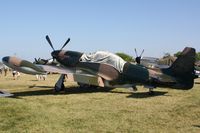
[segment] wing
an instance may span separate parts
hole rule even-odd
[[[119,72],[114,67],[107,64],[99,63],[95,63],[81,62],[76,66],[78,67],[63,67],[59,66],[45,65],[35,65],[38,66],[42,71],[58,73],[63,74],[73,74],[84,75],[88,75],[99,76],[106,80],[111,81],[117,79],[119,76]]]
[[[76,69],[63,67],[59,66],[45,65],[34,65],[36,66],[43,71],[48,72],[56,73],[63,74],[71,74],[76,73]]]
[[[104,79],[109,81],[117,79],[119,75],[119,72],[113,67],[107,64],[97,63],[80,62],[82,63],[78,64],[76,68],[69,67],[65,67],[48,65],[37,65],[42,71],[58,73],[62,74],[66,74],[66,80],[71,81],[87,84],[104,87],[105,86],[103,78]]]
[[[37,66],[42,70],[47,72],[51,72],[55,73],[64,74],[66,75],[65,78],[67,81],[72,81],[81,83],[86,84],[98,86],[104,87],[104,83],[102,77],[98,76],[100,75],[95,75],[85,71],[81,71],[83,70],[67,67],[56,66],[46,65],[35,65]]]
[[[107,64],[97,63],[80,62],[77,66],[76,68],[68,67],[55,66],[47,65],[37,65],[25,60],[21,60],[21,59],[15,57],[11,57],[7,56],[2,59],[4,64],[13,69],[27,74],[34,74],[32,75],[39,74],[44,74],[47,72],[52,72],[56,73],[65,74],[72,78],[75,80],[73,81],[80,81],[83,79],[87,80],[87,84],[89,82],[93,82],[94,79],[95,81],[96,82],[103,82],[102,80],[104,79],[110,81],[117,79],[119,75],[119,73],[114,67]],[[86,81],[83,81],[80,83],[84,82]],[[98,80],[102,79],[101,80],[101,81]]]

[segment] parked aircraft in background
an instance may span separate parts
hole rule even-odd
[[[138,55],[136,48],[135,47],[135,52],[136,56],[135,60],[138,65],[141,65],[148,68],[167,68],[170,66],[165,64],[160,63],[160,61],[161,59],[153,57],[148,57],[142,56],[144,52],[144,48],[143,50],[139,56]]]
[[[39,59],[34,58],[35,61],[32,63],[36,64],[47,65],[56,65],[54,66],[58,65],[58,63],[55,59],[54,61],[53,58],[47,59],[37,58]]]
[[[174,63],[168,68],[162,68],[152,69],[139,65],[132,64],[123,60],[123,59],[116,55],[112,53],[102,51],[98,51],[90,54],[86,54],[81,52],[64,50],[62,49],[69,43],[70,39],[67,40],[60,50],[55,50],[48,36],[45,37],[53,50],[51,54],[54,60],[55,58],[57,62],[59,62],[60,66],[46,65],[40,65],[34,64],[25,60],[22,60],[16,57],[7,56],[2,59],[4,64],[5,64],[11,68],[24,73],[31,74],[43,74],[47,72],[54,72],[62,74],[59,79],[55,85],[55,90],[59,91],[64,88],[64,79],[74,81],[80,84],[84,85],[91,85],[103,87],[109,87],[113,88],[118,87],[131,87],[136,88],[136,85],[143,85],[149,88],[149,93],[152,94],[155,87],[168,87],[176,89],[186,90],[192,88],[196,77],[194,72],[195,52],[195,48],[186,47]]]
[[[154,69],[158,68],[162,69],[164,68],[168,68],[174,63],[177,58],[178,57],[170,56],[170,55],[160,59],[159,58],[149,57],[142,57],[142,55],[144,51],[143,49],[141,56],[140,54],[139,58],[136,50],[135,48],[136,54],[136,63],[143,66],[148,68],[150,69]],[[199,62],[195,62],[194,69],[195,75],[199,77],[200,75],[200,67]]]

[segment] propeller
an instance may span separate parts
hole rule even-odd
[[[40,58],[36,59],[38,58],[34,58],[35,62],[35,63],[39,63],[42,59]]]
[[[55,91],[59,91],[64,88],[64,84],[63,83],[65,76],[66,75],[62,74],[57,82],[55,86]],[[53,50],[53,52],[51,53],[56,52],[54,48],[48,35],[46,35],[46,39]],[[61,50],[69,43],[70,39],[69,37],[67,40],[61,48],[60,50]],[[53,56],[53,60],[52,63],[55,63],[56,66],[58,63],[53,55],[51,56]]]
[[[38,59],[34,58],[36,64],[38,61]]]
[[[53,50],[54,51],[56,51],[48,35],[46,35],[46,39],[49,44]],[[54,57],[46,60],[43,59],[42,61],[47,63],[52,59],[53,59],[52,63],[57,64],[58,64],[58,63]],[[70,42],[70,38],[67,39],[67,40],[61,48],[60,50],[61,50]]]
[[[55,49],[54,48],[48,35],[46,35],[46,39],[50,45],[53,50],[55,51]]]
[[[139,57],[136,49],[135,47],[135,52],[136,56],[135,61],[136,59],[137,64],[140,64],[140,61],[142,56],[144,52],[144,48],[142,51]]]
[[[49,44],[53,50],[54,52],[55,50],[51,41],[48,35],[46,35],[46,39]],[[61,48],[60,50],[61,50],[70,42],[70,38],[67,39],[67,40]]]
[[[144,48],[140,55],[140,57],[143,55],[144,51]]]
[[[61,50],[69,43],[70,39],[69,37],[63,46],[62,46]]]
[[[37,58],[39,59],[35,58],[33,59],[35,60],[34,63],[37,64],[43,64],[41,65],[51,64],[55,65],[59,63],[55,60],[57,59],[50,58],[48,59]]]
[[[137,51],[135,47],[135,52],[137,58],[138,56]]]

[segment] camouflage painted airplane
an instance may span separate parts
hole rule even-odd
[[[63,50],[70,40],[69,38],[60,50],[55,50],[48,36],[45,37],[53,50],[51,54],[53,58],[57,60],[60,64],[60,66],[44,65],[33,64],[33,63],[14,57],[7,56],[2,59],[3,63],[11,68],[24,73],[29,74],[43,74],[47,72],[54,72],[62,74],[59,79],[55,85],[55,90],[59,91],[64,88],[64,79],[74,81],[82,85],[91,85],[103,87],[109,87],[113,88],[120,87],[131,87],[136,88],[136,85],[143,85],[149,88],[149,92],[153,94],[153,88],[160,87],[167,87],[184,90],[190,89],[193,87],[195,76],[194,72],[195,52],[195,48],[186,47],[176,61],[172,65],[171,67],[163,69],[155,68],[157,69],[152,69],[139,65],[132,64],[123,60],[123,59],[116,55],[112,53],[101,51],[96,52],[91,54],[87,54],[79,52],[73,51],[67,51]]]
[[[173,64],[175,62],[176,58],[177,57],[172,56],[166,57],[161,59],[153,57],[142,57],[143,52],[144,54],[144,48],[141,54],[139,55],[141,56],[138,56],[137,51],[135,48],[136,57],[135,60],[138,65],[141,65],[147,68],[148,69],[157,68],[161,69],[168,68],[172,65],[169,64]],[[194,64],[194,69],[195,75],[196,77],[200,77],[200,68],[197,63],[196,61]]]
[[[58,65],[58,62],[57,61],[52,59],[53,58],[48,59],[44,59],[38,58],[39,59],[34,58],[35,61],[32,63],[36,64],[47,65],[56,65],[54,66]]]

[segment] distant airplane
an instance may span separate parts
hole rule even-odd
[[[58,62],[52,59],[53,58],[47,59],[42,59],[40,58],[36,59],[35,57],[35,61],[32,63],[36,64],[47,65],[58,65]]]
[[[143,54],[144,50],[143,49],[142,54],[138,57],[136,49],[135,48],[136,56],[136,63],[143,66],[148,68],[150,69],[154,69],[158,68],[162,69],[164,68],[168,68],[174,63],[177,58],[177,57],[172,56],[168,56],[160,59],[159,58],[149,57],[144,57],[140,56]],[[196,77],[200,77],[200,65],[197,65],[200,63],[196,62],[195,63],[194,70]]]
[[[75,51],[66,51],[62,49],[69,43],[70,39],[67,40],[60,50],[55,50],[48,36],[45,37],[53,50],[51,54],[53,58],[57,60],[60,64],[60,66],[44,65],[39,65],[14,57],[7,56],[2,59],[3,63],[11,68],[24,73],[31,74],[43,74],[47,72],[54,72],[62,74],[59,79],[55,85],[55,90],[58,91],[62,90],[64,87],[64,79],[74,81],[82,85],[91,85],[103,87],[109,87],[113,88],[120,87],[131,87],[136,88],[136,85],[143,85],[149,88],[149,93],[152,94],[154,88],[159,87],[168,87],[176,89],[187,90],[192,88],[196,77],[194,72],[195,52],[195,48],[186,47],[175,62],[168,68],[164,68],[150,69],[146,67],[139,65],[132,64],[123,60],[123,59],[116,55],[112,53],[102,51],[98,51],[91,54],[87,54]]]
[[[151,57],[142,57],[142,56],[144,52],[144,48],[143,50],[139,56],[138,55],[136,48],[135,47],[135,52],[136,56],[135,60],[138,65],[141,65],[148,68],[168,68],[169,66],[168,65],[160,64],[159,63],[160,58],[159,60],[159,58]]]

